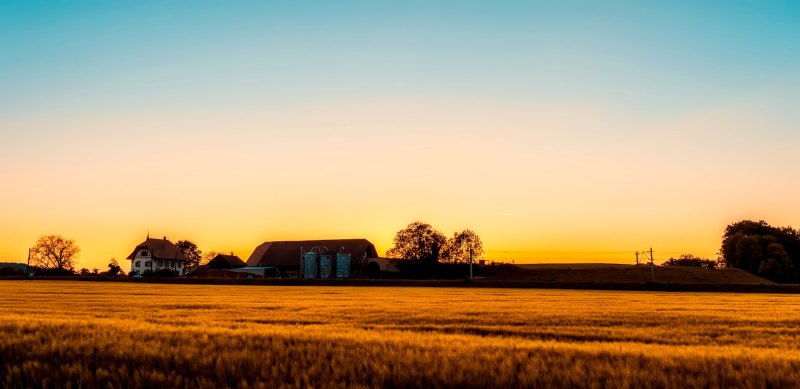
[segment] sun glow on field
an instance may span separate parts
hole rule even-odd
[[[792,387],[800,380],[800,329],[800,296],[787,295],[708,293],[670,293],[446,288],[223,286],[124,283],[2,281],[0,287],[0,384],[44,386],[54,382],[102,386],[154,387],[287,386],[432,387],[554,387],[596,385],[600,387],[723,388]]]

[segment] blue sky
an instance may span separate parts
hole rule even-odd
[[[647,111],[668,113],[742,93],[797,83],[800,6],[795,2],[675,2],[665,3],[623,2],[592,3],[480,2],[135,2],[4,2],[0,7],[2,111],[7,115],[57,110],[183,108],[293,101],[325,100],[345,96],[378,97],[388,95],[458,96],[531,101],[603,100]]]

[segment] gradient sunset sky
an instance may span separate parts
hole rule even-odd
[[[467,227],[482,236],[488,259],[522,262],[633,262],[633,251],[654,247],[658,261],[685,252],[715,258],[726,224],[744,218],[764,219],[775,225],[800,225],[800,2],[725,1],[719,2],[288,1],[160,2],[3,1],[0,12],[0,260],[21,261],[40,235],[59,234],[76,240],[82,251],[78,267],[104,269],[110,257],[122,259],[148,234],[195,241],[203,250],[232,251],[245,259],[261,241],[364,237],[374,242],[381,254],[390,247],[395,232],[415,220],[427,222],[448,234]]]

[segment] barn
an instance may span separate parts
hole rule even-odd
[[[246,263],[248,267],[275,267],[279,269],[280,273],[292,277],[296,277],[300,275],[302,257],[306,252],[315,251],[321,253],[334,253],[345,252],[350,254],[350,270],[353,277],[366,277],[368,259],[378,257],[375,246],[366,239],[334,239],[332,240],[275,241],[266,242],[258,246],[250,256]]]

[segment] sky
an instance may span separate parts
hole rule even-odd
[[[414,221],[428,222],[447,235],[469,227],[482,237],[488,260],[527,262],[634,262],[634,251],[653,248],[657,261],[686,252],[715,259],[726,224],[746,218],[763,219],[774,225],[800,225],[800,108],[800,3],[776,1],[667,2],[405,1],[229,1],[11,1],[0,2],[0,261],[21,261],[40,235],[58,234],[75,240],[82,250],[77,267],[104,269],[110,258],[124,259],[147,234],[195,241],[203,251],[234,252],[245,260],[259,243],[270,240],[368,238],[384,254],[397,231]]]

